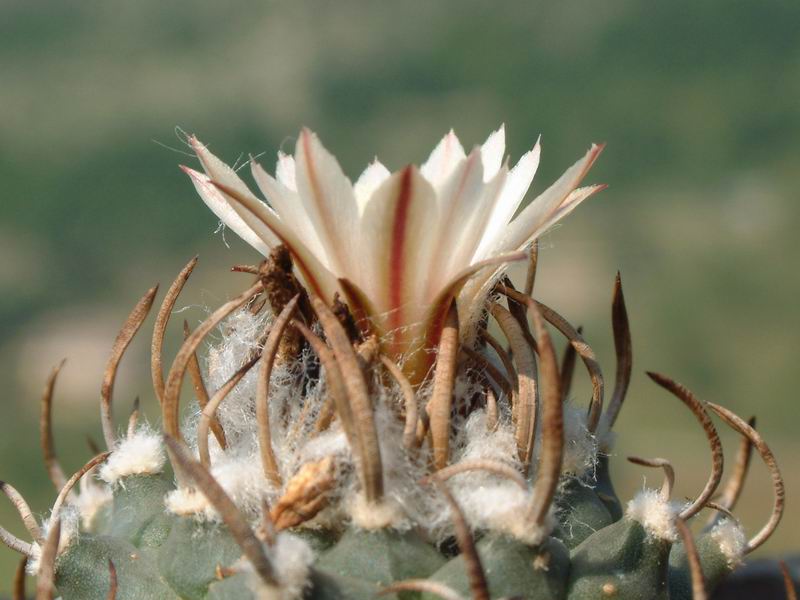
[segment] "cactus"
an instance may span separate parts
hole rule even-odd
[[[24,598],[24,570],[37,575],[37,598],[141,600],[440,598],[604,599],[703,598],[777,527],[783,511],[783,483],[772,452],[753,426],[724,407],[703,401],[665,375],[648,374],[695,415],[709,443],[713,466],[705,487],[688,503],[671,499],[674,472],[668,460],[631,457],[632,462],[665,471],[661,490],[645,489],[625,505],[615,494],[610,471],[613,427],[627,393],[632,371],[632,341],[619,275],[613,286],[612,325],[617,357],[614,390],[606,403],[601,366],[581,333],[552,308],[533,298],[539,233],[601,187],[576,188],[600,149],[595,147],[537,200],[511,220],[538,162],[538,145],[511,171],[501,165],[502,129],[467,157],[450,133],[421,169],[410,167],[392,176],[376,162],[352,188],[313,134],[302,132],[295,160],[280,156],[277,181],[255,164],[254,176],[279,213],[255,199],[238,176],[191,137],[206,174],[186,169],[206,203],[233,229],[267,256],[259,265],[233,267],[253,279],[246,289],[214,311],[193,331],[184,322],[184,342],[164,375],[162,348],[174,307],[198,260],[192,258],[167,290],[154,321],[151,354],[153,389],[162,409],[162,432],[140,421],[137,404],[121,437],[112,415],[114,383],[122,357],[149,314],[158,292],[154,287],[135,305],[114,343],[101,388],[101,418],[107,451],[98,452],[75,474],[67,478],[56,456],[51,429],[54,389],[60,366],[53,370],[42,399],[41,436],[45,466],[58,495],[48,518],[41,524],[12,485],[2,484],[3,493],[14,503],[33,541],[25,542],[0,527],[0,539],[24,556],[15,585],[16,598]],[[768,523],[748,541],[733,514],[753,450],[764,460],[774,482],[775,505]],[[372,239],[376,255],[359,257],[368,267],[328,243],[351,249],[335,217],[307,199],[331,202],[348,193],[362,204],[356,219],[380,210],[388,213],[372,223],[392,240]],[[480,201],[503,196],[512,206],[493,235],[515,240],[478,252],[494,214],[444,210],[459,203],[459,181]],[[402,229],[425,224],[423,199],[445,213],[426,225],[457,246],[444,224],[475,238],[463,265],[450,255],[461,249]],[[712,414],[742,435],[735,468],[714,502],[723,474],[723,453]],[[569,392],[576,362],[581,361],[593,386],[588,409],[574,404]],[[502,273],[503,264],[528,258],[528,279],[520,291]],[[181,410],[180,397],[187,371],[195,394],[189,410]],[[704,507],[714,511],[705,529],[689,532]],[[421,280],[407,264],[426,260],[437,256]],[[211,332],[218,332],[203,363],[196,353]],[[566,340],[563,359],[556,357],[554,331]]]

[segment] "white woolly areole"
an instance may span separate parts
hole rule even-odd
[[[98,514],[101,508],[111,502],[113,498],[112,490],[107,485],[99,485],[85,478],[81,480],[81,488],[80,493],[75,496],[71,503],[77,508],[84,529],[91,529],[94,520]]]
[[[348,506],[349,512],[353,522],[357,527],[370,530],[384,529],[402,524],[404,520],[404,515],[397,504],[392,500],[384,497],[380,502],[369,502],[361,491],[351,496]]]
[[[212,465],[211,473],[238,508],[247,515],[255,515],[259,510],[263,499],[274,492],[268,480],[264,477],[260,461],[256,457],[245,456],[232,458],[224,457]],[[165,500],[166,508],[175,515],[194,516],[201,520],[217,522],[221,520],[220,515],[202,492],[193,488],[179,488],[168,493]]]
[[[178,488],[166,494],[165,501],[165,505],[168,511],[179,516],[195,516],[199,518],[205,519],[207,513],[213,510],[206,497],[200,492],[193,488]]]
[[[713,527],[710,533],[711,538],[717,542],[721,551],[728,560],[728,566],[732,569],[738,566],[742,561],[746,544],[746,538],[743,530],[740,524],[735,520],[728,518],[723,518]]]
[[[298,600],[302,598],[305,590],[310,583],[309,579],[310,567],[314,559],[314,553],[308,544],[301,539],[287,532],[281,532],[273,545],[265,548],[280,586],[267,585],[254,570],[249,562],[243,559],[236,568],[247,574],[248,582],[256,597],[260,600]]]
[[[529,544],[537,544],[549,534],[555,524],[552,513],[540,528],[524,516],[531,506],[531,494],[509,479],[486,471],[469,471],[456,475],[447,481],[451,491],[462,509],[466,519],[472,528],[505,533]],[[512,428],[508,422],[501,420],[493,431],[487,427],[487,416],[484,410],[477,410],[470,415],[464,426],[464,443],[454,464],[483,460],[490,460],[518,467],[517,448]]]
[[[61,529],[57,554],[58,555],[65,551],[78,537],[80,533],[80,514],[77,508],[69,505],[64,505],[60,512]],[[28,560],[27,571],[30,575],[37,575],[39,570],[41,558],[42,549],[37,542],[32,544],[33,552],[32,557]],[[42,534],[46,540],[52,524],[51,517],[42,522],[41,528]]]
[[[660,491],[651,489],[645,489],[640,492],[628,503],[626,513],[627,517],[640,523],[649,535],[663,540],[676,541],[678,535],[675,525],[675,517],[678,510],[677,505],[662,498]]]
[[[142,427],[131,436],[120,440],[109,458],[99,469],[99,476],[110,485],[115,484],[120,478],[131,475],[142,474],[148,475],[161,472],[165,463],[165,455],[161,435]]]

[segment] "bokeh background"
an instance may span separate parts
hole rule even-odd
[[[423,160],[440,136],[453,126],[469,148],[505,121],[512,158],[517,157],[543,135],[543,163],[533,188],[540,190],[597,140],[609,145],[588,179],[611,186],[543,239],[538,294],[583,326],[610,376],[614,368],[609,317],[612,282],[618,268],[622,273],[635,341],[635,378],[619,424],[617,475],[626,496],[657,475],[624,463],[625,454],[669,457],[677,468],[679,495],[695,495],[706,475],[710,459],[701,431],[682,405],[646,379],[645,368],[669,373],[704,398],[759,417],[759,428],[774,447],[788,481],[789,509],[781,530],[758,554],[765,556],[798,550],[796,500],[800,495],[798,420],[798,257],[800,138],[800,3],[758,0],[551,2],[237,2],[140,0],[136,2],[3,0],[0,4],[0,398],[0,478],[13,482],[42,514],[54,497],[40,459],[37,426],[39,397],[48,371],[63,357],[69,357],[56,393],[57,447],[70,473],[88,458],[87,435],[99,440],[98,403],[101,371],[117,329],[136,300],[155,281],[166,285],[189,258],[199,252],[201,262],[182,301],[184,317],[194,323],[246,282],[226,267],[257,260],[252,250],[219,228],[176,165],[193,164],[179,131],[195,132],[226,160],[291,149],[302,124],[314,128],[354,178],[376,153],[392,168]],[[145,333],[123,363],[115,400],[120,420],[138,393],[154,416]],[[756,460],[739,513],[749,531],[761,526],[771,506],[768,479]],[[0,547],[0,593],[8,588],[17,557]],[[0,502],[0,523],[19,534],[23,533],[7,501]],[[589,397],[583,373],[579,372],[578,401]],[[738,441],[721,426],[729,451]]]

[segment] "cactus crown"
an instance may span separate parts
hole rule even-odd
[[[169,288],[155,317],[151,354],[153,387],[162,409],[162,433],[141,422],[136,405],[121,437],[111,416],[114,384],[120,360],[153,306],[158,288],[151,288],[133,308],[114,344],[101,387],[101,417],[106,447],[68,479],[56,458],[51,430],[53,392],[60,365],[51,373],[42,401],[41,435],[46,469],[58,493],[49,518],[40,525],[22,498],[8,483],[1,488],[15,504],[34,541],[22,541],[0,527],[0,539],[24,556],[16,590],[24,598],[24,567],[38,575],[37,597],[75,599],[372,598],[377,595],[402,598],[701,598],[774,532],[783,511],[783,483],[772,453],[753,426],[724,407],[701,401],[675,381],[654,372],[648,375],[692,411],[704,431],[713,458],[708,482],[692,501],[683,504],[670,498],[674,472],[668,460],[631,457],[632,462],[665,471],[661,490],[644,490],[623,507],[614,491],[609,470],[612,429],[627,393],[632,369],[631,335],[619,275],[613,289],[612,322],[617,357],[614,389],[607,403],[601,368],[579,329],[532,295],[538,254],[533,243],[525,289],[517,290],[508,278],[493,278],[465,337],[455,288],[441,302],[435,336],[414,351],[428,353],[410,369],[385,330],[349,298],[323,298],[295,276],[296,250],[277,243],[260,265],[234,267],[255,279],[244,291],[215,310],[193,332],[184,322],[184,342],[165,375],[161,350],[175,304],[197,261],[189,261]],[[748,541],[732,514],[754,449],[771,471],[775,490],[774,510],[767,524]],[[714,502],[723,474],[723,450],[710,414],[715,414],[743,436],[734,469]],[[576,405],[569,395],[576,362],[581,361],[593,386],[588,408]],[[182,413],[179,396],[188,371],[196,403]],[[707,506],[715,511],[704,529],[693,536],[687,528]],[[196,353],[209,333],[219,332],[203,366]],[[551,331],[567,339],[564,356],[557,358]],[[489,332],[494,321],[504,340]],[[418,365],[431,363],[422,377]]]

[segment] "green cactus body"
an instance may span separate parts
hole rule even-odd
[[[241,557],[241,550],[225,528],[217,524],[197,522],[193,517],[177,517],[166,539],[158,551],[158,567],[163,578],[181,598],[188,600],[202,600],[207,594],[209,585],[217,579],[217,567],[231,565]]]
[[[329,572],[324,569],[314,567],[311,572],[309,579],[309,586],[304,596],[304,600],[371,600],[375,598],[380,590],[380,585],[362,579],[342,576]],[[382,597],[392,599],[397,599],[396,594],[387,594]]]
[[[106,600],[110,586],[109,560],[113,563],[118,579],[117,600],[169,600],[180,598],[159,575],[156,557],[151,553],[141,551],[123,539],[107,536],[96,536],[85,534],[72,543],[61,553],[56,563],[56,585],[63,600]]]
[[[623,515],[623,507],[615,491],[610,471],[610,457],[605,453],[601,452],[598,457],[595,476],[596,480],[594,490],[597,495],[605,506],[613,522],[620,520]]]
[[[158,548],[168,536],[172,523],[172,517],[167,514],[164,502],[165,495],[174,488],[171,478],[159,474],[155,475],[132,475],[121,479],[114,484],[111,516],[102,532],[128,541],[138,548]]]
[[[590,536],[571,552],[571,565],[568,600],[599,600],[607,598],[621,598],[627,600],[668,600],[667,577],[671,542],[651,536],[640,523],[628,518],[624,518]]]
[[[734,560],[721,549],[720,542],[709,532],[705,532],[695,538],[695,544],[700,562],[701,569],[707,585],[710,589],[714,589],[726,576],[732,572],[738,561]],[[686,553],[685,546],[681,543],[676,543],[673,547],[669,557],[669,584],[670,600],[692,600],[692,593],[691,575]]]
[[[425,578],[435,572],[446,561],[435,548],[423,540],[413,531],[401,532],[391,529],[367,530],[355,528],[349,528],[335,545],[321,555],[317,561],[317,565],[328,572],[344,577],[359,579],[384,586],[396,581],[413,578]]]
[[[593,533],[611,524],[614,520],[607,507],[594,488],[590,487],[574,477],[568,477],[564,481],[556,502],[559,514],[559,524],[556,536],[563,541],[567,548],[571,549],[576,547]]]
[[[567,580],[570,566],[569,551],[559,539],[549,538],[539,546],[532,547],[507,536],[490,533],[484,536],[476,546],[488,583],[491,598],[518,597],[530,600],[557,600],[565,597]],[[434,581],[445,584],[465,597],[469,594],[470,590],[465,563],[462,556],[457,556],[451,560],[429,578]],[[436,596],[429,594],[423,594],[422,598],[426,600],[435,600]]]

